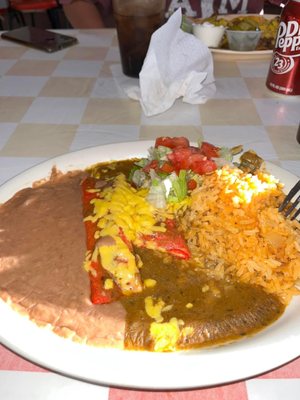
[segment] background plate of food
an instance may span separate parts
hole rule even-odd
[[[269,58],[271,55],[274,47],[279,21],[279,16],[270,14],[261,15],[253,14],[243,14],[239,15],[235,14],[230,14],[228,15],[222,15],[214,16],[204,19],[199,19],[193,20],[193,24],[203,24],[204,22],[208,22],[216,26],[222,25],[227,29],[239,30],[246,31],[259,29],[261,32],[261,37],[255,50],[249,51],[240,51],[230,50],[228,47],[228,42],[225,32],[219,46],[216,48],[211,47],[211,50],[215,57],[220,58],[226,57],[231,59],[264,58]]]
[[[3,345],[31,361],[56,372],[90,382],[106,385],[159,390],[197,388],[233,382],[266,372],[292,360],[300,355],[300,298],[296,296],[291,300],[282,315],[258,333],[247,335],[241,332],[242,339],[217,346],[170,351],[153,351],[124,349],[124,309],[119,301],[109,304],[94,305],[89,301],[90,289],[86,271],[82,267],[85,251],[84,231],[81,210],[81,193],[78,185],[82,178],[77,172],[67,173],[84,169],[96,163],[117,160],[147,157],[147,152],[155,143],[148,141],[139,141],[94,147],[57,157],[23,172],[3,185],[0,190],[1,214],[2,234],[1,243],[7,243],[2,249],[0,263],[0,315],[1,323],[0,338]],[[274,165],[266,163],[267,170],[283,182],[287,192],[299,178]],[[161,316],[173,311],[168,305],[157,313],[158,302],[147,311],[155,321],[155,328],[159,326]],[[109,196],[113,195],[111,186],[100,181],[90,194],[106,189]],[[209,294],[208,285],[204,285],[201,291]],[[4,227],[4,221],[13,226],[13,230]],[[212,294],[218,298],[218,290],[214,286]],[[195,151],[189,151],[191,158],[195,162]],[[128,193],[129,189],[122,186],[121,193]],[[192,299],[188,304],[187,310],[193,309]],[[53,238],[52,228],[60,238]],[[205,146],[210,152],[216,148]],[[32,189],[25,189],[37,182]],[[40,227],[47,226],[46,233]],[[32,213],[28,213],[23,209],[30,209]],[[185,329],[187,336],[192,332]],[[219,159],[221,149],[217,148]],[[63,251],[70,245],[68,252]],[[74,221],[74,213],[78,213]],[[259,312],[264,313],[266,307]],[[51,181],[47,182],[51,174]]]

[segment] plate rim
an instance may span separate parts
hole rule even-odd
[[[209,47],[212,53],[217,54],[223,55],[242,56],[261,56],[270,55],[273,53],[273,49],[258,50],[248,51],[238,51],[227,49]],[[228,14],[220,15],[222,18],[230,20],[237,17],[253,16],[257,16],[259,15],[266,18],[266,19],[270,19],[270,20],[276,17],[278,17],[278,15],[274,14],[261,14],[263,15],[251,13],[247,14],[241,13],[242,14],[237,13],[239,14]]]
[[[41,328],[11,309],[2,299],[0,303],[0,316],[5,317],[9,325],[1,328],[0,341],[8,348],[28,360],[60,374],[89,382],[106,386],[139,389],[162,390],[175,390],[194,389],[226,384],[246,379],[267,372],[293,360],[300,355],[300,315],[297,320],[293,320],[293,312],[299,308],[300,298],[294,298],[281,318],[261,332],[251,337],[220,347],[171,353],[162,353],[136,352],[113,349],[96,348],[76,343],[58,336],[47,329]],[[124,153],[123,158],[145,155],[145,151],[154,143],[153,139],[118,143],[90,147],[61,155],[42,162],[18,174],[0,186],[0,202],[6,189],[33,175],[31,171],[36,171],[38,176],[48,168],[50,174],[50,166],[57,165],[68,165],[79,157],[81,160],[83,155],[96,157],[99,151],[104,158],[98,159],[98,162],[115,159],[118,154]],[[286,322],[296,329],[298,333],[283,338],[280,334],[281,328]],[[267,168],[274,167],[275,171],[283,172],[284,176],[293,181],[298,179],[295,175],[267,161]],[[265,359],[254,365],[254,358],[265,354],[276,358],[272,360]],[[277,342],[270,347],[269,338],[278,338],[278,334],[280,338],[280,349],[278,353]],[[98,357],[105,358],[107,370],[97,364]],[[152,373],[148,376],[139,366],[141,362],[147,365],[148,371]],[[60,350],[60,354],[43,350],[45,343],[53,350]],[[78,367],[69,361],[75,358],[79,358],[82,365]],[[115,371],[116,361],[125,368],[120,371]],[[32,339],[29,335],[23,336],[24,330],[34,335]],[[89,156],[89,161],[85,162],[86,166],[94,163]],[[214,364],[215,360],[223,362],[221,366]],[[242,353],[242,359],[249,360],[240,365]],[[37,336],[42,343],[34,342]],[[173,372],[164,375],[164,371],[168,370]],[[234,361],[237,367],[231,370]],[[10,336],[13,327],[16,331]],[[114,157],[108,154],[113,151]],[[99,369],[94,372],[95,366]]]

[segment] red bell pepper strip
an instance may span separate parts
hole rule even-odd
[[[105,289],[104,286],[105,279],[110,278],[106,270],[102,266],[98,257],[96,261],[91,261],[91,265],[93,272],[89,271],[90,286],[91,292],[90,297],[93,304],[103,304],[115,301],[120,295],[120,290],[114,282],[112,289]],[[92,205],[90,203],[92,199],[97,198],[99,192],[93,192],[93,189],[95,189],[96,179],[89,177],[82,181],[81,185],[82,189],[82,195],[83,213],[84,217],[92,215],[93,211]],[[85,221],[86,241],[87,250],[93,252],[95,247],[96,241],[94,236],[98,226],[93,222],[88,220]]]
[[[165,251],[172,255],[182,259],[189,259],[191,255],[188,247],[184,239],[180,233],[176,228],[173,220],[166,220],[166,232],[157,232],[153,234],[145,235],[141,235],[142,246],[148,248],[146,247],[154,248],[161,251]]]

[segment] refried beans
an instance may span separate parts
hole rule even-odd
[[[50,181],[36,187],[23,189],[0,208],[0,297],[20,313],[27,315],[38,325],[51,327],[58,335],[88,344],[123,348],[123,342],[125,326],[125,311],[119,302],[99,307],[93,306],[89,299],[90,290],[88,276],[82,267],[86,249],[84,227],[82,219],[82,210],[80,184],[83,175],[81,171],[62,175],[54,173]]]

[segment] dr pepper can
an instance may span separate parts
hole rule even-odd
[[[282,11],[274,49],[266,84],[269,89],[275,92],[286,95],[300,95],[300,0],[290,0]]]

